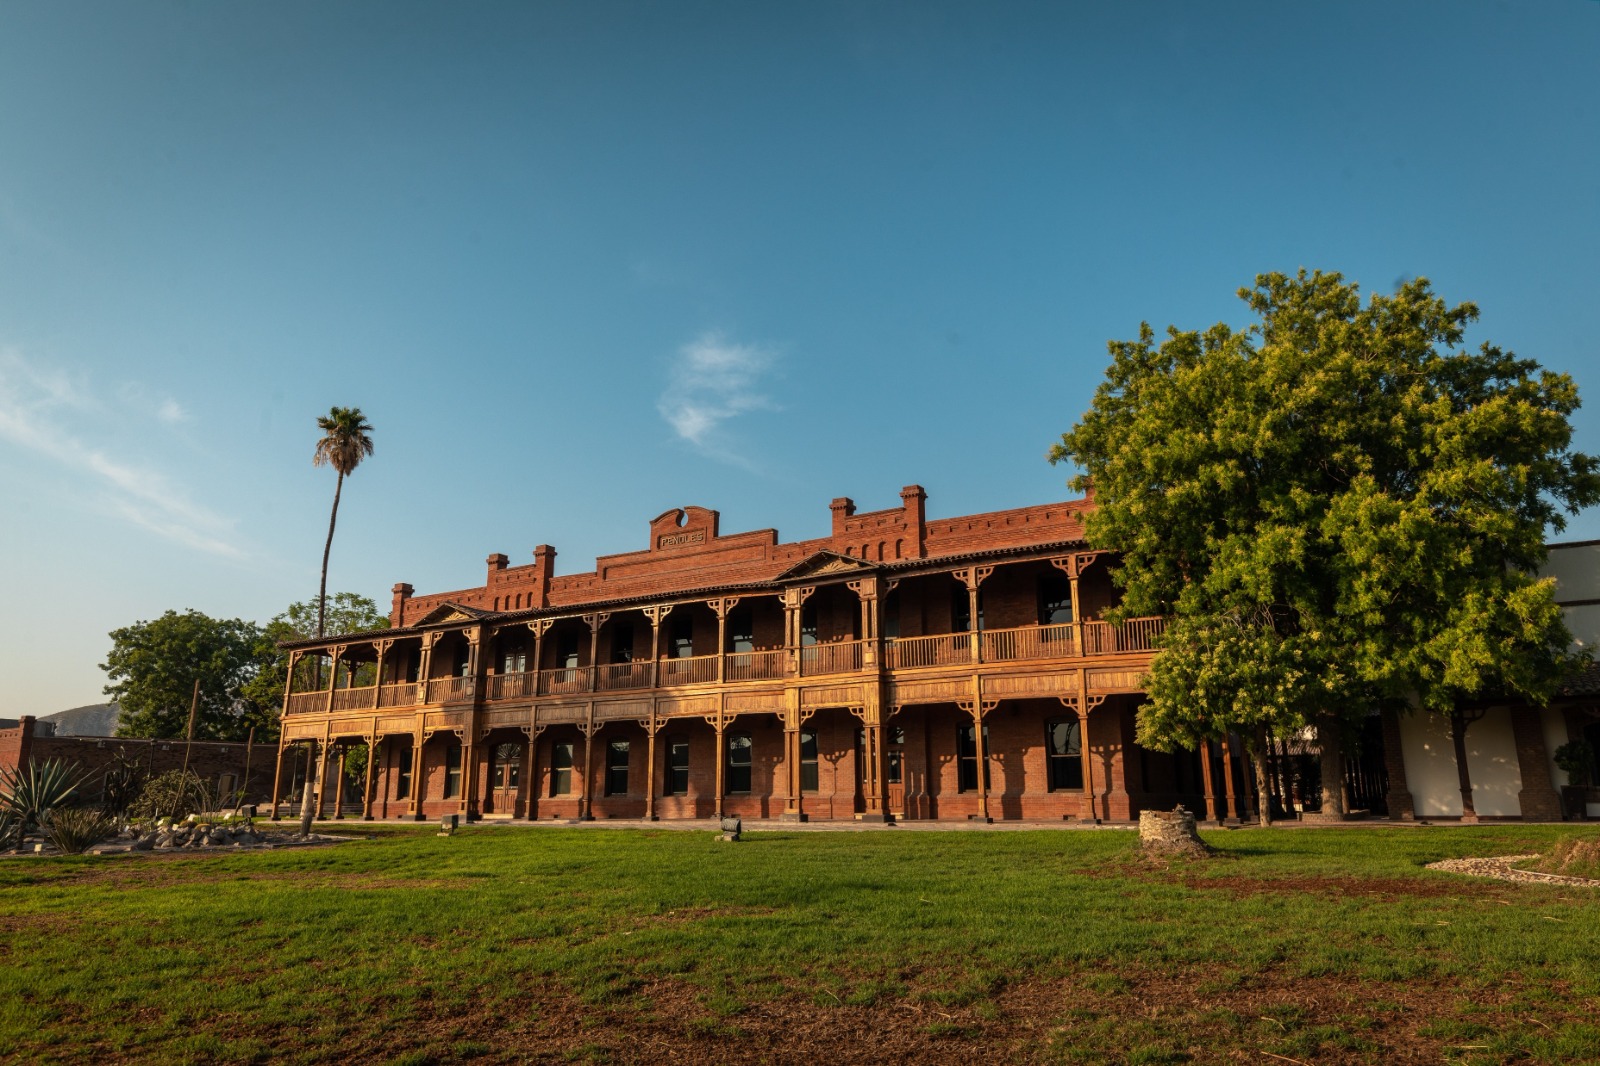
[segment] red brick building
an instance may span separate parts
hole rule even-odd
[[[722,534],[717,512],[691,506],[654,518],[644,550],[599,558],[591,572],[556,577],[553,548],[540,545],[527,566],[491,554],[481,587],[417,596],[408,584],[395,585],[390,629],[286,645],[294,657],[323,656],[324,689],[286,692],[278,780],[284,799],[309,767],[328,780],[346,745],[371,745],[362,812],[372,818],[704,818],[728,812],[754,819],[1130,819],[1142,808],[1184,803],[1204,811],[1208,791],[1236,815],[1246,790],[1232,751],[1163,755],[1134,744],[1134,711],[1161,620],[1102,621],[1116,599],[1106,556],[1085,546],[1081,521],[1091,499],[954,518],[928,519],[921,487],[908,486],[897,508],[863,513],[848,499],[833,500],[830,536],[783,544],[774,529]]]

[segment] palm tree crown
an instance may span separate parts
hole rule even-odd
[[[360,409],[333,407],[328,416],[319,417],[316,422],[325,435],[317,442],[313,460],[315,466],[331,464],[341,476],[351,474],[364,458],[373,454],[374,446],[370,435],[373,428],[366,420]]]

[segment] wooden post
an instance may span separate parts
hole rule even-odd
[[[342,820],[344,816],[343,809],[343,793],[346,777],[346,767],[348,752],[348,746],[340,743],[339,748],[337,779],[335,791],[334,816],[335,820]]]
[[[283,764],[283,756],[285,743],[282,731],[280,731],[280,738],[278,742],[272,798],[271,821],[277,821],[281,820],[279,809],[281,790],[281,780]]]
[[[974,738],[977,766],[977,783],[979,807],[979,818],[986,822],[992,821],[989,810],[988,799],[987,748],[985,743],[982,700],[978,699],[970,706],[974,721]]]
[[[1200,744],[1200,751],[1202,767],[1202,783],[1205,799],[1205,821],[1220,823],[1216,810],[1215,794],[1213,778],[1213,770],[1211,758],[1211,746],[1209,740],[1202,740]]]
[[[1224,801],[1221,821],[1225,822],[1231,817],[1238,821],[1244,820],[1236,797],[1231,738],[1231,734],[1225,732],[1221,740],[1224,784]]]
[[[367,752],[366,771],[363,788],[363,812],[362,817],[364,821],[370,821],[374,819],[373,809],[374,803],[372,788],[374,776],[374,765],[378,758],[378,750],[379,742],[375,734],[367,737]]]
[[[716,757],[714,795],[714,816],[720,818],[723,813],[723,803],[725,783],[725,762],[726,756],[724,740],[724,732],[725,726],[722,717],[719,713],[714,724]]]
[[[656,791],[655,775],[656,757],[656,735],[659,728],[652,710],[652,717],[645,722],[647,734],[647,761],[645,817],[648,822],[656,820],[654,799]]]
[[[424,762],[424,755],[426,738],[421,726],[421,715],[419,714],[413,737],[412,754],[412,778],[409,793],[409,816],[416,821],[423,820],[422,806],[423,794],[427,780]]]
[[[196,678],[194,684],[190,711],[187,728],[184,760],[182,773],[186,777],[188,770],[189,758],[196,725],[200,680]]]
[[[583,772],[583,779],[579,799],[579,818],[584,821],[592,820],[590,793],[591,755],[592,734],[595,728],[592,720],[593,706],[591,702],[589,710],[589,720],[579,727],[584,737]]]

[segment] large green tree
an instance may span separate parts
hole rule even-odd
[[[191,609],[182,613],[170,610],[155,620],[138,622],[110,633],[112,647],[102,667],[110,680],[103,690],[120,704],[121,714],[118,736],[176,738],[186,734],[195,680],[200,682],[195,738],[244,741],[252,724],[260,724],[252,704],[243,696],[242,687],[257,675],[263,664],[260,627],[240,619],[216,619]]]
[[[1536,579],[1547,532],[1563,529],[1563,515],[1600,501],[1600,469],[1593,458],[1571,450],[1570,416],[1580,404],[1573,380],[1487,343],[1473,351],[1462,347],[1465,328],[1478,317],[1474,304],[1446,305],[1422,278],[1366,300],[1337,273],[1264,274],[1239,294],[1259,319],[1243,331],[1219,324],[1201,333],[1170,328],[1162,341],[1144,324],[1136,340],[1110,343],[1111,365],[1090,409],[1049,455],[1079,465],[1076,487],[1093,486],[1097,502],[1085,531],[1092,544],[1121,553],[1122,615],[1167,615],[1171,620],[1137,723],[1140,743],[1167,750],[1236,729],[1259,745],[1314,723],[1336,758],[1338,734],[1380,701],[1445,713],[1462,700],[1506,694],[1539,702],[1553,694],[1567,665],[1569,640],[1549,582]],[[1338,762],[1325,769],[1325,800],[1337,804]]]

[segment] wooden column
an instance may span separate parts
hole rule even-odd
[[[981,821],[991,822],[988,799],[988,754],[984,734],[984,713],[986,709],[982,700],[978,699],[971,702],[966,709],[972,714],[974,722],[974,738],[977,768],[977,785],[979,808],[978,815]]]
[[[348,752],[348,745],[341,743],[339,747],[338,765],[334,801],[334,820],[342,820],[344,816],[343,809],[343,792],[346,775],[346,767]]]
[[[424,759],[426,736],[420,726],[422,715],[420,711],[417,716],[417,728],[413,734],[412,767],[412,779],[409,793],[410,817],[417,821],[423,820],[423,811],[422,807],[427,778],[425,770]]]
[[[718,625],[717,648],[716,681],[720,684],[726,680],[726,626],[727,616],[740,601],[740,597],[724,597],[708,601],[716,616]]]
[[[333,704],[337,683],[337,677],[341,659],[346,649],[346,645],[336,645],[331,648],[331,661],[329,681],[327,692],[325,710],[330,715],[333,711]]]
[[[281,781],[285,743],[282,730],[280,728],[280,737],[277,747],[277,755],[272,800],[271,821],[277,821],[281,820],[279,809],[281,790]]]
[[[1221,740],[1224,786],[1224,798],[1221,821],[1226,822],[1231,818],[1237,821],[1242,821],[1242,814],[1236,797],[1231,734],[1225,732]]]
[[[725,724],[720,713],[712,722],[715,732],[715,747],[716,755],[715,778],[714,816],[720,818],[723,813],[723,808],[725,785]]]
[[[314,792],[315,754],[316,743],[313,739],[307,739],[306,746],[306,761],[304,773],[304,783],[301,805],[299,813],[303,816],[312,800]]]
[[[1210,740],[1202,740],[1200,744],[1200,752],[1202,768],[1202,784],[1205,800],[1204,821],[1220,823],[1221,819],[1217,816]]]
[[[589,664],[589,682],[588,691],[593,692],[598,690],[598,636],[601,628],[610,617],[610,613],[592,613],[581,616],[589,627],[591,632]]]
[[[373,793],[374,765],[378,760],[380,741],[374,733],[367,738],[367,756],[366,771],[363,789],[363,821],[375,820],[373,811],[375,798]]]
[[[1069,581],[1074,643],[1078,656],[1089,654],[1085,644],[1085,634],[1080,599],[1080,580],[1082,573],[1104,553],[1098,552],[1079,552],[1067,556],[1050,559],[1051,564],[1066,574]]]
[[[645,820],[650,821],[656,820],[655,807],[656,785],[656,738],[659,726],[652,710],[651,717],[640,722],[647,732],[647,759]]]
[[[532,664],[533,676],[533,684],[529,693],[535,695],[539,694],[539,686],[543,664],[542,651],[544,635],[554,622],[549,619],[536,619],[525,624],[534,636],[533,660]]]
[[[469,643],[469,663],[468,672],[472,680],[472,704],[466,715],[467,726],[464,737],[462,775],[462,817],[470,822],[481,815],[480,791],[483,778],[478,772],[478,751],[482,738],[480,724],[482,704],[486,689],[487,665],[485,628],[481,624],[466,632]]]
[[[991,565],[970,567],[954,572],[954,576],[963,583],[968,593],[970,656],[973,663],[981,662],[981,627],[980,592],[981,583],[993,572],[995,568]]]
[[[531,727],[522,727],[525,739],[522,761],[523,765],[521,782],[515,816],[532,821],[534,808],[534,797],[537,791],[534,775],[535,765],[536,735]]]
[[[592,820],[591,797],[591,757],[592,735],[596,728],[593,721],[593,704],[590,703],[588,713],[588,720],[578,726],[584,737],[583,772],[583,780],[579,800],[579,818],[584,821]]]
[[[803,609],[805,603],[816,591],[815,586],[784,589],[782,596],[786,627],[785,646],[788,651],[786,670],[787,676],[799,676],[803,671],[801,660],[803,653],[802,649]]]
[[[374,683],[374,691],[371,708],[376,709],[381,705],[381,699],[383,683],[383,668],[387,652],[393,643],[392,639],[376,640],[373,645],[376,651]]]
[[[651,689],[660,688],[660,628],[663,621],[671,612],[673,605],[661,605],[642,608],[642,611],[651,623],[652,634],[651,639]]]

